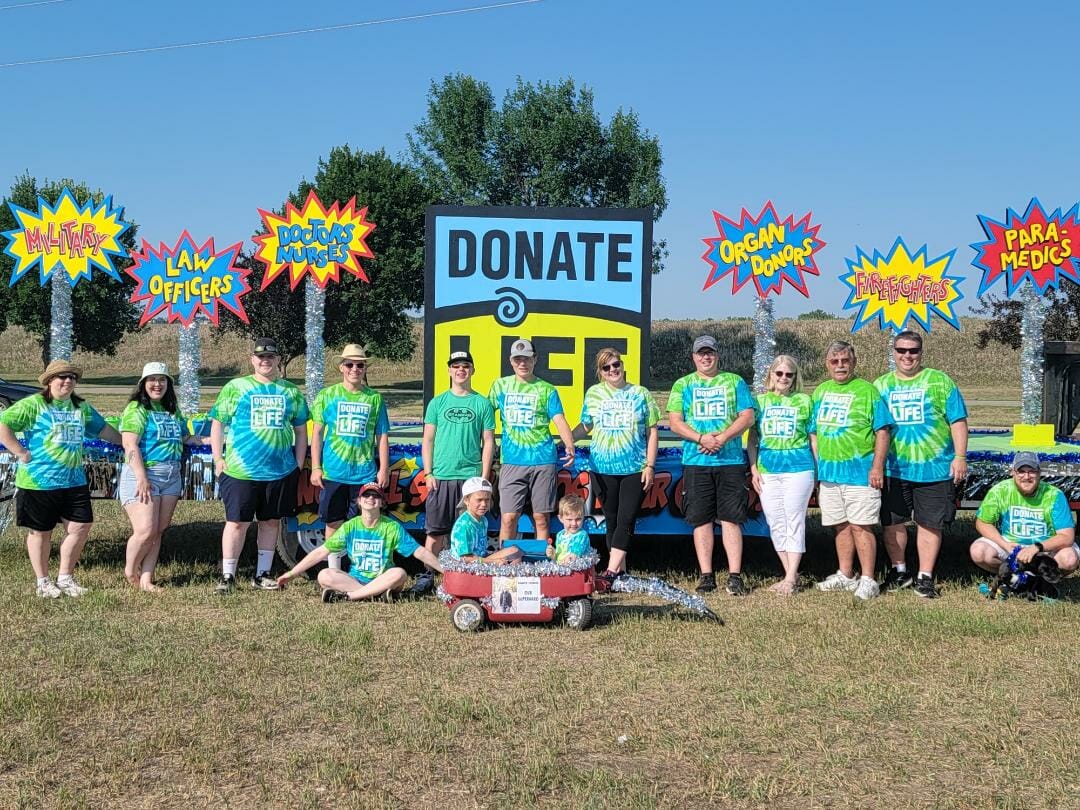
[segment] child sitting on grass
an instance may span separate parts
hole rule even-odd
[[[435,571],[442,572],[442,568],[434,554],[416,543],[399,522],[381,514],[385,494],[376,482],[362,485],[357,496],[360,514],[342,524],[325,543],[311,551],[291,569],[277,579],[279,587],[284,588],[288,582],[334,553],[346,552],[351,564],[348,572],[328,568],[319,572],[318,581],[322,588],[322,602],[353,601],[389,596],[401,590],[407,579],[406,571],[392,564],[394,552],[419,559]]]
[[[568,495],[559,500],[558,515],[563,528],[556,536],[554,546],[549,546],[547,556],[561,565],[588,555],[592,549],[588,533],[583,530],[585,511],[585,500],[577,495]]]
[[[452,527],[450,543],[450,552],[455,558],[470,562],[479,561],[486,562],[511,563],[520,560],[522,556],[520,549],[511,546],[487,555],[488,539],[486,515],[490,508],[492,500],[492,485],[483,477],[473,477],[466,480],[462,486],[462,500],[460,505],[465,507],[465,511],[459,516]]]

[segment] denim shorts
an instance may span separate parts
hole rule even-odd
[[[178,497],[182,494],[182,483],[179,464],[173,463],[157,464],[146,467],[147,475],[151,490],[151,497],[167,496]],[[136,493],[136,480],[133,469],[130,465],[125,465],[120,476],[118,490],[118,499],[122,505],[137,501],[138,497]]]

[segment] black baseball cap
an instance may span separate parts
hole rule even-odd
[[[266,354],[281,355],[276,345],[276,341],[271,338],[257,338],[253,345],[252,355]]]
[[[447,365],[451,366],[456,363],[465,362],[475,365],[471,353],[467,351],[454,351],[449,356]]]

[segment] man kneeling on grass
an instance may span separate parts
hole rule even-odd
[[[385,494],[376,482],[362,485],[357,497],[360,514],[342,524],[326,542],[309,553],[292,568],[277,579],[279,587],[285,587],[287,583],[334,553],[346,553],[351,563],[348,572],[328,568],[321,571],[318,576],[324,602],[368,600],[395,594],[402,589],[407,579],[405,570],[392,564],[394,552],[419,559],[429,567],[441,573],[442,568],[434,554],[416,543],[399,522],[381,514]]]

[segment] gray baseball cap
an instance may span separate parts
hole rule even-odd
[[[1037,471],[1041,470],[1039,457],[1036,453],[1028,451],[1022,451],[1015,454],[1012,461],[1011,468],[1014,471],[1018,470],[1023,467],[1030,467]]]
[[[517,339],[511,346],[509,354],[510,358],[517,357],[531,357],[535,356],[535,351],[532,342],[526,339]]]
[[[692,352],[696,353],[704,349],[711,349],[714,353],[718,351],[717,343],[714,337],[707,335],[703,335],[696,338],[693,343]]]

